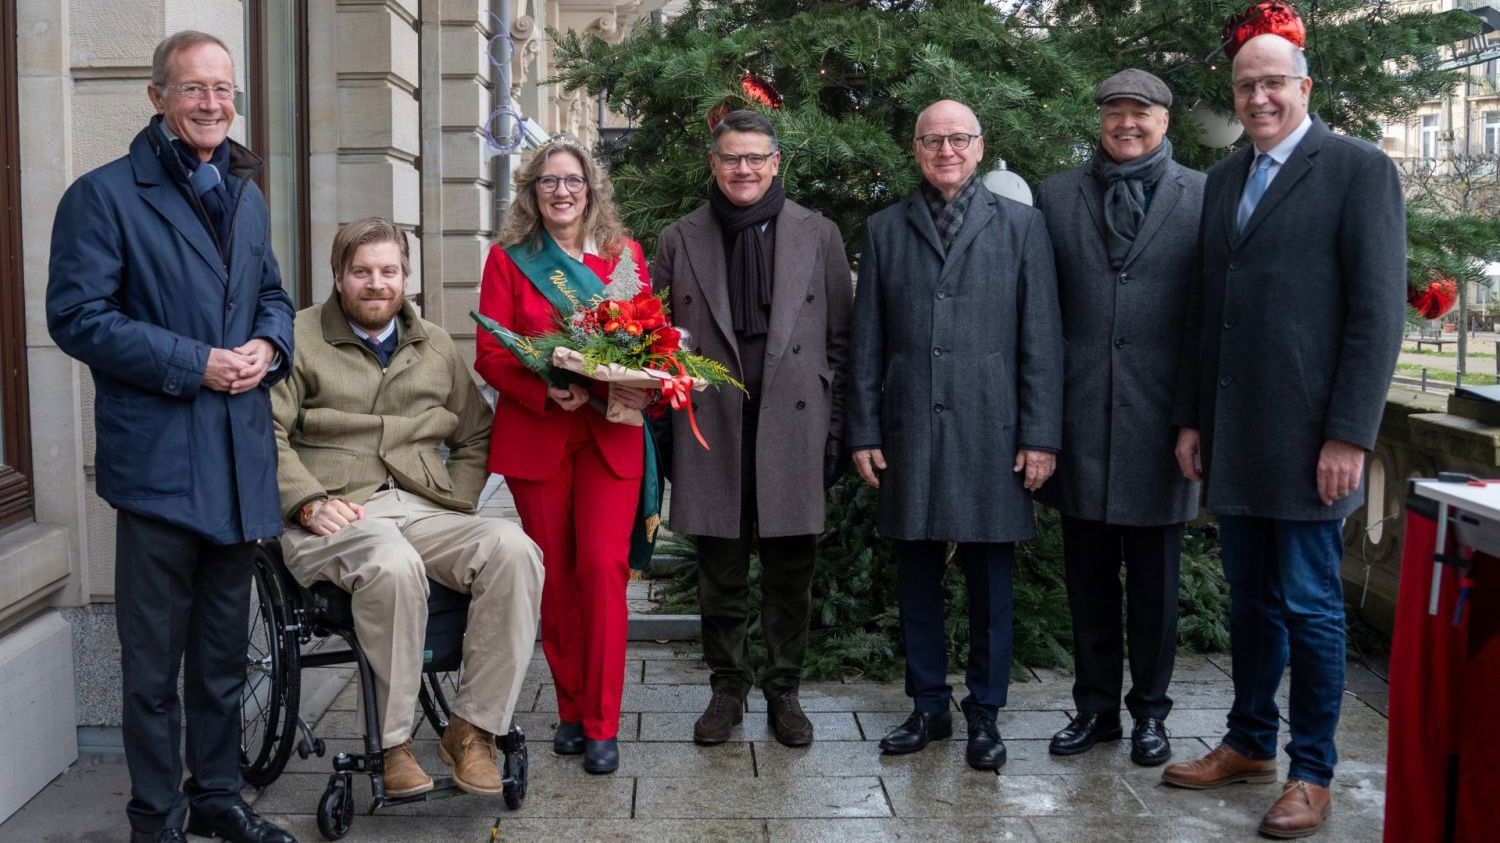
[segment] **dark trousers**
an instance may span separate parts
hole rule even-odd
[[[968,717],[981,712],[992,718],[1006,703],[1012,651],[1012,576],[1014,544],[1010,543],[958,543],[956,560],[965,575],[969,604],[970,652],[965,675],[969,693],[960,706]],[[906,655],[906,694],[913,698],[916,710],[930,713],[948,710],[952,689],[946,682],[948,660],[944,619],[945,593],[943,583],[946,566],[946,541],[893,541],[902,636]]]
[[[1288,778],[1328,787],[1337,758],[1335,739],[1345,682],[1346,633],[1340,565],[1343,553],[1342,520],[1304,522],[1237,516],[1220,516],[1222,562],[1230,590],[1230,633],[1234,698],[1224,742],[1243,755],[1258,759],[1275,758],[1280,718],[1275,696],[1290,661]]]
[[[123,679],[122,737],[132,790],[127,812],[132,829],[149,832],[182,825],[189,805],[195,812],[211,815],[233,806],[243,785],[239,770],[240,708],[248,640],[248,615],[254,544],[214,545],[189,531],[120,510],[117,518],[116,573],[116,611]],[[186,760],[190,778],[182,783],[181,726],[184,703],[187,723]],[[184,666],[182,700],[177,689],[179,666]]]
[[[1147,717],[1166,718],[1173,704],[1167,692],[1173,669],[1177,636],[1179,575],[1183,524],[1145,527],[1121,526],[1063,516],[1062,525],[1066,577],[1075,647],[1074,701],[1080,714],[1118,713],[1121,698],[1125,635],[1129,638],[1129,659],[1132,687],[1123,700],[1134,719]],[[1118,569],[1124,564],[1125,633],[1120,624],[1122,590]]]
[[[761,561],[761,624],[767,650],[768,664],[761,678],[761,688],[767,697],[798,690],[808,635],[816,536],[758,537],[755,467],[756,423],[753,406],[748,406],[742,422],[741,501],[740,533],[735,538],[697,537],[699,594],[704,658],[711,671],[712,690],[744,699],[755,682],[749,659],[747,632],[749,617],[748,594],[749,561],[752,548],[758,548]]]

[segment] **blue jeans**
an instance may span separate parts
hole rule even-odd
[[[1339,567],[1343,551],[1341,520],[1306,522],[1223,515],[1220,519],[1223,565],[1230,588],[1230,624],[1234,697],[1224,744],[1253,759],[1275,758],[1279,719],[1275,696],[1290,655],[1290,739],[1286,747],[1290,760],[1289,778],[1328,787],[1336,761],[1335,736],[1343,696],[1346,653],[1345,624]]]

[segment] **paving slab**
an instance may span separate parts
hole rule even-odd
[[[521,727],[526,735],[529,749],[532,753],[550,752],[552,739],[559,721],[555,707],[550,711],[518,712],[512,720]],[[634,741],[638,739],[639,732],[640,714],[633,712],[622,712],[616,738],[621,742]]]
[[[495,823],[494,813],[484,816],[399,816],[383,813],[372,816],[356,813],[346,840],[356,843],[413,843],[417,841],[451,841],[455,843],[489,843]],[[264,817],[287,829],[298,841],[320,841],[324,839],[317,828],[315,817],[310,814],[277,814]],[[189,838],[196,841],[204,838]]]
[[[913,707],[911,698],[907,697],[902,686],[898,684],[856,684],[821,682],[801,683],[798,695],[801,706],[805,712],[852,711],[878,711],[910,713]],[[748,705],[751,712],[764,712],[767,705],[763,695],[757,692],[750,695]]]
[[[1026,710],[1014,710],[1007,708],[1000,711],[997,717],[997,724],[1003,739],[1025,739],[1048,738],[1068,724],[1070,718],[1061,710],[1036,711]],[[909,715],[909,711],[897,713],[859,710],[857,715],[867,740],[878,740],[905,720]],[[954,729],[954,739],[962,741],[967,738],[967,723],[961,713],[955,713],[953,717]]]
[[[640,716],[640,739],[644,741],[692,742],[693,726],[701,712],[643,712]],[[808,712],[807,716],[814,727],[815,741],[858,741],[864,737],[853,713],[846,712]],[[771,738],[764,713],[747,712],[742,723],[731,734],[731,741],[765,741]]]
[[[905,843],[952,843],[956,841],[1003,841],[1007,843],[1031,843],[1037,839],[1024,818],[989,818],[927,819],[913,820],[897,819],[835,819],[771,820],[766,822],[768,839],[773,843],[826,843],[833,840],[842,843],[885,843],[890,840]]]
[[[920,777],[890,777],[883,780],[896,817],[1014,817],[1044,815],[1080,815],[1131,816],[1144,813],[1146,808],[1120,777],[1095,774],[1075,776],[1008,774],[1002,768],[1001,775],[970,770],[967,774],[931,780]]]
[[[620,766],[614,777],[694,778],[706,781],[721,778],[753,778],[756,774],[756,762],[749,744],[734,742],[712,747],[703,747],[692,744],[649,742],[621,743],[620,752]],[[530,756],[530,775],[532,780],[555,778],[598,779],[583,770],[581,756],[556,756],[550,752],[550,745],[546,745]]]
[[[635,816],[652,819],[679,818],[753,818],[776,819],[842,817],[889,817],[892,813],[881,780],[873,777],[841,777],[837,778],[774,778],[743,780],[725,779],[714,781],[710,788],[692,780],[659,778],[641,778],[636,781]]]
[[[708,685],[634,685],[627,683],[623,689],[621,708],[622,712],[693,712],[699,715],[705,709],[712,695]],[[556,712],[557,708],[554,686],[547,684],[542,687],[536,708],[537,712]]]
[[[709,685],[710,669],[702,660],[675,659],[659,660],[644,660],[643,684]]]
[[[285,773],[274,783],[261,792],[254,805],[256,812],[268,814],[313,814],[328,781],[328,771],[318,773]],[[505,809],[500,797],[484,797],[458,794],[449,797],[382,809],[376,816],[419,817],[488,817],[492,819]],[[369,776],[355,775],[353,779],[356,816],[363,820],[368,812],[371,797]],[[532,782],[531,791],[536,792],[536,783]],[[529,795],[526,805],[532,803]]]
[[[620,820],[534,819],[505,815],[500,818],[496,840],[530,843],[580,843],[584,841],[609,841],[613,843],[696,843],[703,840],[712,843],[741,843],[765,840],[765,822],[759,819],[739,820],[712,819],[674,820]]]
[[[964,755],[965,742],[952,740],[936,741],[920,752],[897,756],[883,754],[871,741],[846,741],[816,740],[811,746],[790,748],[771,741],[754,743],[757,775],[763,778],[866,776],[916,776],[937,777],[968,770]]]

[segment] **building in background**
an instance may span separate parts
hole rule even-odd
[[[262,182],[272,213],[273,241],[288,290],[301,308],[331,293],[326,253],[339,225],[370,214],[390,217],[413,234],[411,292],[425,313],[471,349],[481,263],[509,197],[502,184],[527,150],[499,154],[485,133],[507,135],[496,112],[506,106],[527,119],[533,139],[564,131],[591,143],[599,137],[600,108],[586,95],[542,83],[553,74],[550,28],[615,40],[665,4],[658,0],[31,0],[0,0],[0,527],[0,743],[0,822],[84,752],[118,748],[119,661],[113,614],[114,513],[94,492],[93,394],[87,370],[53,346],[45,326],[44,303],[53,213],[66,187],[82,173],[121,155],[152,113],[146,94],[153,48],[165,35],[190,27],[215,34],[231,45],[241,88],[235,137],[267,160]]]

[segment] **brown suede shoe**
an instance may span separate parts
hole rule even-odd
[[[503,779],[496,765],[496,744],[491,734],[469,723],[458,715],[453,715],[438,747],[440,759],[453,768],[453,780],[459,788],[471,794],[488,795],[497,795],[503,792]]]
[[[1284,786],[1280,796],[1263,817],[1259,827],[1260,833],[1269,837],[1285,839],[1298,838],[1314,834],[1331,813],[1330,789],[1299,780],[1288,780]]]
[[[1276,759],[1253,760],[1222,743],[1199,760],[1169,765],[1163,772],[1162,781],[1175,786],[1192,789],[1210,789],[1237,782],[1252,783],[1269,783],[1277,780]]]
[[[723,693],[715,692],[712,697],[705,711],[695,723],[693,733],[694,742],[703,745],[711,745],[720,744],[728,740],[734,726],[742,722],[744,704],[740,699]]]
[[[802,710],[796,691],[776,695],[768,698],[768,724],[773,735],[778,742],[789,747],[805,746],[812,742],[814,734],[813,725]]]
[[[417,795],[431,791],[435,785],[432,778],[425,773],[414,758],[411,747],[411,740],[407,741],[398,746],[384,750],[383,755],[384,784],[385,796],[392,798],[403,798]]]

